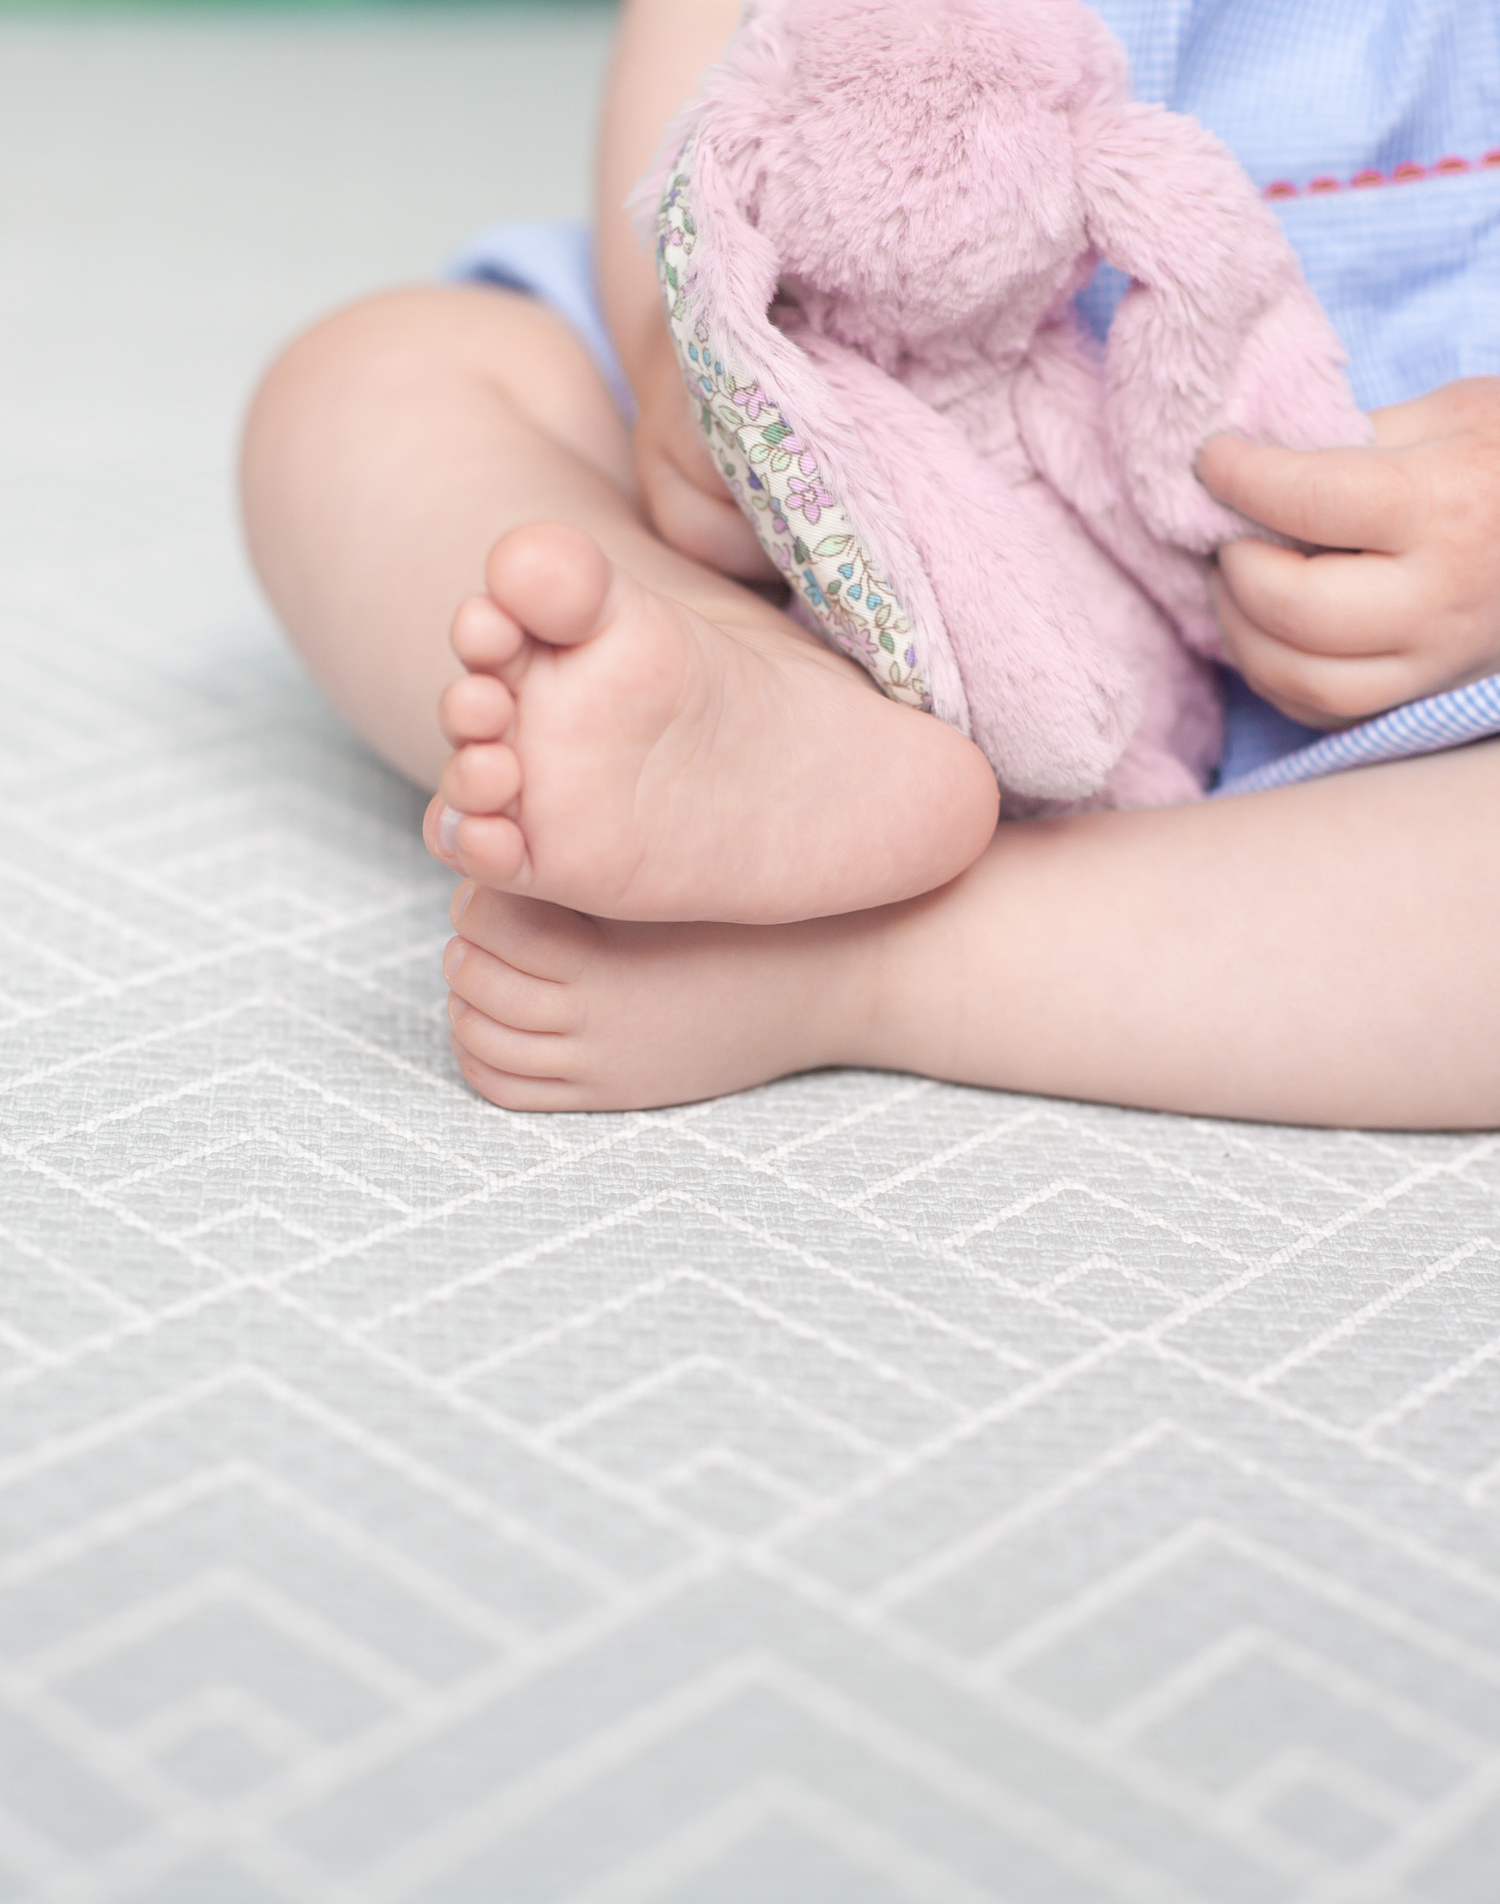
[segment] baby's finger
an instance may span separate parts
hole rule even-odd
[[[1410,545],[1420,526],[1420,507],[1409,472],[1399,458],[1377,449],[1343,449],[1303,452],[1252,443],[1243,439],[1221,435],[1208,439],[1198,459],[1198,476],[1218,499],[1260,524],[1299,541],[1329,549],[1400,553]]]
[[[1409,645],[1410,630],[1421,625],[1421,608],[1410,573],[1397,558],[1378,554],[1356,555],[1328,553],[1311,556],[1248,538],[1225,546],[1219,551],[1220,572],[1236,604],[1257,627],[1306,652],[1342,656],[1365,656],[1395,653]]]
[[[1221,584],[1218,605],[1227,656],[1256,692],[1290,717],[1308,726],[1331,728],[1348,725],[1411,699],[1410,664],[1406,657],[1387,655],[1345,657],[1306,653],[1255,626]]]
[[[1500,377],[1470,377],[1449,382],[1422,396],[1370,413],[1377,443],[1384,449],[1406,448],[1474,432],[1491,436],[1500,422]]]
[[[682,409],[669,412],[663,419],[662,441],[665,456],[689,482],[709,496],[727,503],[732,501],[725,479],[698,421],[698,405],[690,399]]]
[[[690,480],[674,463],[653,448],[643,448],[637,461],[641,490],[651,521],[663,539],[676,548],[720,572],[749,581],[778,580],[778,573],[743,514],[720,483],[718,495],[707,493]]]

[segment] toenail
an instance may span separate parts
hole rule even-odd
[[[455,1023],[465,1015],[469,1009],[465,1002],[451,994],[448,1001],[448,1014],[450,1018],[450,1023]]]
[[[451,857],[456,852],[456,834],[459,823],[468,816],[464,813],[445,805],[440,818],[439,827],[439,839],[442,850]]]
[[[456,889],[450,908],[450,921],[456,927],[470,905],[477,889],[474,881],[466,881]]]
[[[456,977],[463,963],[466,953],[465,943],[459,938],[450,942],[445,955],[444,964],[445,975],[451,980]]]

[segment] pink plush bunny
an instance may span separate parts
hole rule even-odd
[[[724,61],[677,123],[636,203],[660,214],[660,267],[689,381],[724,460],[749,515],[822,626],[899,693],[915,682],[916,698],[978,740],[1015,805],[1156,803],[1196,796],[1222,744],[1207,576],[1211,551],[1249,526],[1215,502],[1193,475],[1197,451],[1215,430],[1308,449],[1369,440],[1342,373],[1344,354],[1275,221],[1226,149],[1192,120],[1130,101],[1124,53],[1082,0],[753,0]],[[1132,279],[1101,353],[1071,307],[1102,256]],[[853,596],[876,601],[905,620],[855,623]],[[790,471],[777,495],[761,479],[773,465]],[[822,516],[848,532],[817,540]]]

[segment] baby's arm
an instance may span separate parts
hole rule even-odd
[[[597,260],[604,312],[639,410],[634,439],[637,477],[642,509],[657,532],[672,545],[721,571],[753,579],[776,574],[726,490],[697,425],[667,328],[653,258],[625,212],[626,197],[652,161],[670,118],[692,95],[702,71],[722,55],[740,16],[740,0],[625,0],[604,101],[597,161]]]
[[[1301,453],[1218,435],[1202,451],[1198,472],[1211,492],[1246,516],[1321,551],[1312,555],[1250,539],[1229,543],[1219,553],[1218,611],[1229,656],[1258,692],[1289,715],[1312,726],[1339,726],[1500,671],[1500,378],[1477,378],[1447,385],[1424,398],[1375,413],[1375,448]]]

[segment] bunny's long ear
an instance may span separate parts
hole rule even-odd
[[[1089,239],[1102,256],[1134,281],[1115,314],[1106,349],[1107,401],[1111,436],[1133,498],[1156,534],[1203,553],[1250,526],[1214,501],[1192,475],[1197,453],[1208,436],[1222,429],[1292,448],[1350,447],[1370,440],[1369,424],[1356,408],[1343,372],[1345,351],[1303,278],[1295,253],[1234,158],[1195,121],[1153,106],[1091,106],[1074,121]]]
[[[715,460],[758,536],[791,585],[803,620],[868,669],[887,694],[930,710],[968,735],[971,721],[962,677],[931,583],[888,487],[863,450],[857,426],[809,356],[769,319],[780,276],[777,252],[751,216],[761,146],[749,88],[715,98],[711,93],[679,122],[688,139],[675,161],[658,170],[657,261],[674,344]]]

